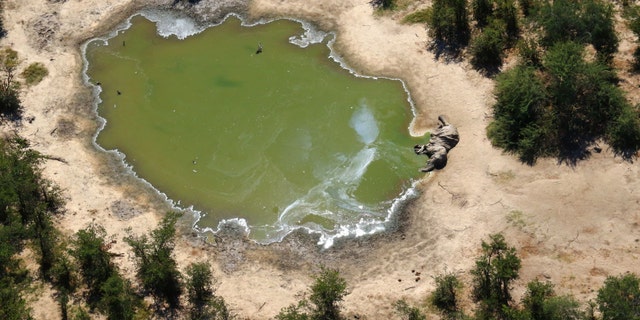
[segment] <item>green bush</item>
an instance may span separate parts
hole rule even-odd
[[[565,0],[544,1],[537,12],[536,19],[542,27],[542,34],[541,43],[548,48],[559,42],[575,42],[583,44],[587,43],[592,44],[603,61],[609,62],[616,51],[619,41],[615,32],[613,14],[613,8],[610,3],[599,0],[585,0],[581,1]]]
[[[434,306],[446,316],[450,318],[453,315],[459,312],[458,300],[458,292],[461,288],[462,284],[454,274],[446,274],[435,276],[436,288],[430,298],[430,303]]]
[[[493,15],[493,8],[494,4],[493,0],[472,0],[471,4],[472,10],[473,18],[476,22],[478,27],[482,28],[488,25],[489,21]]]
[[[615,73],[607,66],[598,61],[586,62],[583,56],[584,49],[581,44],[570,42],[562,42],[554,45],[548,49],[539,66],[519,65],[497,77],[495,93],[494,120],[487,129],[487,133],[493,144],[510,152],[517,153],[522,161],[533,164],[539,156],[556,156],[561,160],[574,161],[587,155],[587,147],[602,138],[609,142],[617,153],[630,157],[640,148],[640,130],[637,110],[630,106],[620,88],[616,86]]]
[[[640,319],[640,278],[634,274],[629,274],[607,277],[603,286],[598,290],[597,301],[602,316],[602,320],[636,320]]]
[[[187,267],[186,272],[187,275],[186,280],[187,298],[190,304],[189,319],[205,319],[224,320],[232,318],[223,298],[214,295],[214,281],[211,270],[208,264],[204,263],[192,263]]]
[[[418,308],[410,306],[405,300],[397,300],[393,305],[396,312],[403,320],[426,320],[426,317]]]
[[[430,20],[432,11],[429,9],[422,9],[424,10],[419,10],[407,15],[403,18],[403,22],[406,23],[412,24],[421,23],[428,23]]]
[[[319,320],[338,320],[342,319],[341,312],[339,304],[348,293],[346,280],[340,276],[338,270],[321,267],[321,271],[314,278],[314,282],[310,289],[310,295],[308,299],[304,299],[298,303],[282,309],[275,319],[280,320],[304,320],[308,319]]]
[[[471,270],[473,280],[472,297],[474,301],[479,303],[480,305],[477,311],[478,318],[483,319],[503,318],[505,310],[509,308],[509,304],[511,301],[511,285],[514,280],[518,278],[518,273],[521,266],[521,261],[516,255],[516,251],[514,247],[509,247],[501,234],[490,235],[490,243],[482,241],[482,256],[476,262],[475,268]]]
[[[470,47],[471,57],[471,62],[474,68],[495,74],[502,64],[503,55],[503,51],[505,47],[504,36],[500,27],[491,25],[485,28],[484,28],[480,35],[473,39]]]
[[[171,308],[178,308],[180,303],[179,298],[182,292],[181,275],[177,268],[177,263],[173,257],[173,253],[176,231],[175,225],[180,214],[171,212],[164,217],[157,228],[152,231],[150,238],[145,235],[139,236],[128,236],[124,238],[125,242],[130,245],[136,258],[137,276],[143,285],[144,289],[152,293],[158,303],[164,302],[168,303]]]
[[[44,77],[48,76],[48,71],[44,65],[40,62],[36,62],[29,65],[20,75],[25,79],[25,83],[28,85],[35,85],[42,81]]]
[[[629,107],[624,109],[616,119],[609,125],[607,135],[607,141],[614,149],[618,153],[622,155],[626,158],[632,157],[640,148],[640,113],[637,111],[639,107],[633,108]]]
[[[467,4],[465,0],[434,0],[431,9],[430,19],[428,22],[430,35],[438,42],[442,42],[445,46],[454,47],[466,46],[469,40],[470,35],[470,31],[468,19]]]
[[[87,227],[77,232],[72,240],[72,244],[71,255],[75,258],[79,265],[81,274],[86,285],[90,291],[89,305],[95,306],[100,299],[101,293],[100,289],[105,282],[117,272],[111,260],[111,256],[106,249],[106,230],[101,226],[96,224],[92,224]]]

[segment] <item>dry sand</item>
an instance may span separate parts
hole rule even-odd
[[[217,237],[211,244],[204,244],[185,229],[175,253],[182,268],[192,261],[210,260],[218,280],[218,292],[240,318],[265,319],[273,317],[280,309],[296,301],[311,282],[310,277],[320,264],[340,269],[351,290],[344,303],[348,314],[359,314],[368,319],[389,319],[394,301],[401,298],[420,305],[434,286],[433,276],[448,270],[466,278],[479,252],[479,243],[491,233],[503,232],[509,243],[517,247],[523,260],[516,298],[522,294],[522,285],[536,277],[554,282],[559,292],[573,294],[583,301],[593,298],[606,276],[629,271],[639,273],[640,242],[640,172],[637,165],[615,157],[604,144],[603,151],[572,167],[548,158],[531,167],[490,146],[484,131],[490,121],[493,83],[470,69],[466,63],[439,63],[428,50],[425,27],[398,24],[402,14],[377,15],[366,0],[253,0],[248,11],[251,17],[294,17],[306,19],[337,34],[336,49],[349,65],[364,74],[402,78],[409,88],[417,110],[414,132],[422,133],[435,125],[437,115],[443,114],[458,127],[461,139],[444,170],[427,175],[421,184],[422,195],[401,218],[401,228],[396,233],[342,242],[324,252],[303,236],[291,237],[279,245],[259,246],[232,236]],[[90,89],[82,85],[79,44],[91,36],[103,33],[142,6],[167,4],[169,0],[5,0],[4,22],[9,32],[1,44],[19,51],[23,67],[33,62],[43,62],[51,73],[39,85],[24,89],[22,96],[26,117],[36,117],[15,130],[30,140],[37,151],[66,160],[45,162],[44,175],[62,187],[67,198],[66,212],[58,224],[70,234],[94,221],[100,223],[117,242],[111,249],[114,253],[129,252],[121,238],[129,232],[139,234],[151,230],[168,207],[143,184],[127,177],[116,156],[97,151],[90,141],[97,127]],[[34,316],[38,319],[59,319],[50,291],[46,289],[35,303]],[[116,262],[129,277],[134,275],[130,252]],[[404,11],[427,4],[418,0]],[[411,270],[421,272],[419,281]]]

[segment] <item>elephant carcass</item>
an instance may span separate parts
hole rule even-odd
[[[441,169],[445,167],[447,162],[447,155],[450,150],[458,144],[459,140],[459,135],[457,130],[454,126],[447,122],[443,115],[438,116],[439,122],[440,122],[437,129],[432,132],[431,134],[429,143],[425,145],[415,145],[414,150],[416,154],[425,154],[430,157],[425,167],[421,168],[420,171],[425,172],[429,172],[435,169]]]

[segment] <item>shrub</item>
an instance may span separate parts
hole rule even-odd
[[[403,320],[426,320],[426,316],[422,313],[420,311],[418,308],[410,306],[405,300],[397,300],[393,305],[396,312]]]
[[[75,258],[79,265],[81,274],[86,285],[91,290],[90,304],[95,305],[99,299],[101,294],[100,289],[105,282],[117,271],[112,263],[111,256],[106,249],[106,232],[103,227],[95,224],[92,224],[84,229],[78,231],[75,235],[72,241],[73,247],[70,254]]]
[[[597,301],[603,320],[636,320],[640,319],[640,285],[640,279],[634,274],[627,274],[618,276],[610,276],[606,279],[603,287],[598,290]]]
[[[157,228],[152,231],[150,239],[145,235],[139,236],[127,236],[123,240],[132,247],[134,254],[136,258],[137,276],[145,289],[152,293],[158,303],[163,302],[167,302],[171,308],[177,308],[179,305],[179,298],[182,292],[182,287],[180,281],[181,276],[177,268],[177,263],[173,257],[173,253],[176,230],[175,225],[180,214],[171,212],[167,214],[162,220]]]
[[[480,35],[473,39],[470,50],[471,52],[471,63],[476,69],[491,73],[495,73],[499,69],[502,64],[503,50],[505,48],[504,37],[501,28],[491,25],[484,29]]]
[[[431,8],[430,19],[428,22],[430,35],[438,42],[442,42],[445,46],[454,47],[465,46],[468,42],[470,34],[469,24],[467,16],[467,5],[465,0],[435,0]]]
[[[458,278],[453,274],[446,274],[435,276],[436,288],[430,298],[430,303],[434,306],[446,316],[450,318],[459,311],[458,300],[458,292],[462,285]]]
[[[488,24],[490,19],[493,15],[493,0],[472,0],[471,5],[473,14],[473,18],[476,22],[478,27],[482,28]]]
[[[40,62],[36,62],[31,64],[25,69],[23,71],[21,75],[24,78],[27,85],[35,85],[42,81],[44,77],[48,76],[48,71],[44,65]]]
[[[582,1],[562,0],[556,0],[543,2],[540,7],[536,19],[542,27],[542,35],[541,42],[545,47],[550,47],[559,42],[575,42],[583,44],[588,43],[592,44],[599,54],[603,61],[609,62],[613,55],[617,50],[617,46],[619,41],[615,32],[613,17],[613,8],[611,4],[598,0],[586,0]]]
[[[403,18],[403,22],[406,23],[412,24],[421,23],[427,23],[430,21],[431,17],[430,18],[431,10],[429,9],[422,9],[424,10],[419,10],[407,15]]]
[[[342,319],[339,304],[348,293],[346,280],[339,276],[338,270],[321,267],[320,273],[315,276],[313,285],[310,288],[310,295],[308,300],[304,299],[297,304],[282,309],[276,318],[279,320],[304,320],[308,319],[321,320],[337,320]]]
[[[509,304],[511,300],[511,283],[518,278],[518,274],[521,264],[520,260],[516,255],[515,247],[509,247],[501,234],[495,234],[490,236],[490,243],[482,241],[482,256],[476,262],[476,266],[471,272],[473,279],[472,297],[475,302],[479,302],[478,314],[480,319],[489,318],[502,318],[505,309],[509,308]]]
[[[186,272],[187,276],[186,281],[187,297],[191,306],[190,311],[190,319],[229,319],[231,317],[225,302],[223,298],[214,296],[214,281],[211,270],[208,264],[204,263],[192,263],[187,267]]]

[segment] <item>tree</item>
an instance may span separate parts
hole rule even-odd
[[[478,27],[482,28],[488,24],[490,19],[493,15],[493,6],[494,4],[492,0],[472,0],[471,5],[472,7],[473,17],[476,22]]]
[[[499,319],[504,318],[504,308],[508,308],[511,300],[511,283],[518,278],[518,272],[521,265],[521,261],[516,255],[516,251],[514,247],[509,247],[505,241],[504,236],[500,234],[490,235],[490,243],[482,241],[482,256],[476,262],[476,266],[471,272],[473,279],[472,297],[474,301],[480,303],[479,313],[478,315],[480,319],[497,317]]]
[[[17,90],[17,83],[13,80],[16,68],[19,62],[17,52],[9,48],[0,51],[0,70],[3,74],[2,80],[0,80],[0,120],[4,118],[5,119],[15,120],[20,119],[23,111]]]
[[[101,295],[100,289],[105,282],[116,273],[115,267],[112,263],[110,254],[106,249],[106,231],[102,226],[95,224],[91,224],[84,229],[78,231],[74,236],[72,242],[73,248],[70,252],[79,264],[81,274],[85,284],[89,288],[91,296],[89,300],[89,304],[95,306],[100,299]]]
[[[482,30],[479,36],[475,37],[472,41],[470,51],[472,56],[471,61],[472,65],[478,70],[482,70],[488,73],[496,73],[502,64],[503,55],[503,51],[505,47],[505,35],[501,30],[503,28],[496,23],[493,23]]]
[[[187,276],[186,281],[187,296],[190,306],[190,319],[218,319],[222,320],[231,318],[229,311],[223,298],[214,296],[214,282],[211,270],[208,264],[204,263],[192,263],[187,267],[186,272]]]
[[[118,273],[114,273],[100,286],[101,298],[99,304],[101,310],[105,312],[110,320],[131,320],[135,318],[136,313],[136,309],[140,304],[140,300],[134,293],[128,280],[122,278]]]
[[[604,62],[610,62],[612,55],[616,52],[619,41],[615,32],[613,16],[613,8],[611,4],[598,0],[585,0],[579,1],[565,0],[543,1],[538,11],[536,19],[543,28],[541,42],[545,47],[550,47],[557,43],[570,41],[585,44],[592,44]]]
[[[399,300],[394,303],[394,308],[397,314],[401,316],[403,320],[426,320],[426,317],[418,308],[410,306],[405,300]]]
[[[428,22],[430,35],[437,43],[441,43],[446,49],[454,51],[459,48],[467,45],[470,35],[470,31],[468,19],[467,4],[465,0],[434,0],[431,8],[430,17]]]
[[[315,277],[315,281],[311,289],[310,302],[315,306],[314,311],[314,319],[341,319],[340,312],[339,303],[348,293],[346,289],[347,285],[346,280],[339,275],[339,271],[334,269],[329,269],[322,267],[319,275]]]
[[[609,276],[605,281],[603,287],[598,290],[597,301],[599,309],[602,315],[602,320],[636,320],[640,319],[640,279],[634,274],[629,273],[619,276]]]
[[[176,230],[175,225],[180,215],[174,212],[170,212],[163,218],[158,227],[152,231],[150,239],[145,235],[139,236],[127,236],[123,240],[130,245],[137,260],[137,276],[144,288],[150,292],[156,299],[156,303],[164,302],[168,303],[170,308],[177,308],[179,305],[179,298],[182,292],[180,280],[181,276],[177,268],[177,264],[173,256],[174,243]]]
[[[435,306],[440,311],[448,318],[454,318],[459,311],[458,300],[458,290],[461,288],[462,284],[454,274],[449,273],[442,275],[435,276],[436,288],[430,299],[431,304]]]
[[[580,309],[579,303],[569,296],[556,296],[552,283],[544,283],[537,280],[527,283],[527,291],[522,301],[524,308],[524,318],[534,320],[577,320],[584,319],[585,315]]]
[[[13,281],[13,279],[6,277],[8,278],[0,278],[0,299],[2,306],[0,309],[0,319],[15,320],[32,319],[30,315],[30,309],[27,307],[26,302],[20,295],[21,290],[18,287]]]
[[[348,293],[346,280],[340,276],[338,270],[321,267],[319,274],[314,277],[314,282],[310,289],[310,295],[308,300],[304,299],[296,305],[292,305],[286,308],[282,309],[276,318],[279,320],[302,320],[306,319],[321,320],[336,320],[343,319],[340,313],[339,303]]]
[[[584,57],[584,49],[581,44],[573,42],[559,42],[548,49],[539,66],[532,63],[518,66],[498,76],[495,93],[494,120],[488,127],[487,133],[493,144],[519,155],[522,161],[533,164],[539,156],[556,156],[562,161],[574,162],[588,156],[588,147],[598,139],[604,139],[613,147],[615,152],[629,159],[640,149],[640,118],[637,108],[632,107],[627,101],[621,89],[616,86],[616,74],[606,65],[598,61],[586,61]]]

